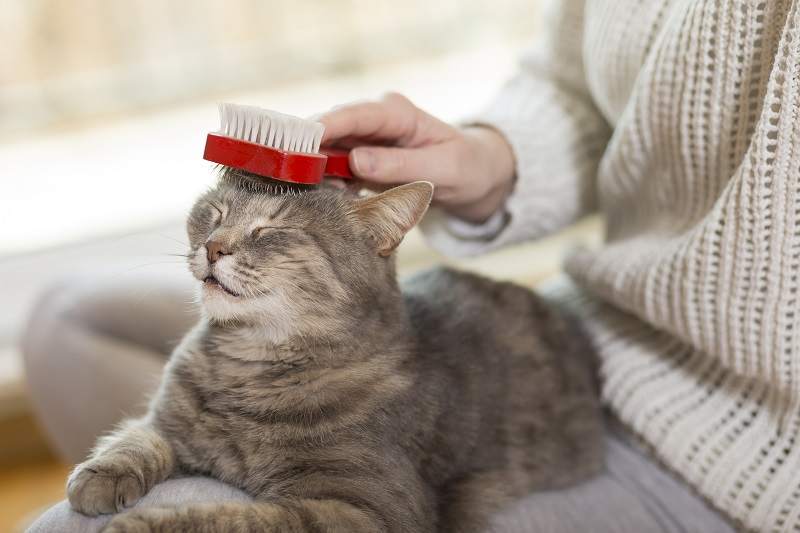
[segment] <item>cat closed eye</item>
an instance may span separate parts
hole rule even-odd
[[[281,226],[262,226],[252,229],[251,235],[254,239],[262,236],[270,232],[281,231],[299,231],[298,228],[287,227]]]
[[[224,213],[222,208],[214,204],[209,204],[212,209],[211,214],[211,219],[214,224],[217,225],[221,222],[224,217]]]

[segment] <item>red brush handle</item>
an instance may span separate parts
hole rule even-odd
[[[204,159],[227,166],[244,170],[263,176],[283,181],[306,184],[317,184],[322,182],[327,159],[325,155],[285,151],[215,133],[208,133],[204,155]]]
[[[324,173],[325,176],[344,178],[352,178],[354,177],[350,170],[348,160],[350,151],[341,149],[327,149],[323,148],[319,152],[327,157]]]
[[[320,184],[324,176],[331,176],[343,178],[352,178],[348,163],[348,150],[324,149],[318,154],[285,151],[215,133],[208,133],[204,154],[204,159],[227,166],[247,171],[259,175],[283,181],[306,184]]]

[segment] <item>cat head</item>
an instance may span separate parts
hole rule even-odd
[[[361,197],[350,191],[325,186],[305,187],[286,187],[282,186],[246,187],[232,180],[224,180],[198,199],[188,218],[187,229],[190,244],[189,265],[193,276],[202,283],[200,298],[205,313],[215,324],[241,323],[261,326],[273,342],[280,343],[294,337],[355,327],[390,295],[397,292],[392,253],[404,236],[422,217],[432,197],[433,185],[427,182],[418,182],[398,187],[374,196]]]

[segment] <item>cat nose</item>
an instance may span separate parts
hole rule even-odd
[[[204,244],[207,250],[207,258],[210,263],[214,263],[219,260],[220,257],[224,255],[229,255],[231,252],[222,244],[218,242],[214,241],[209,241]]]

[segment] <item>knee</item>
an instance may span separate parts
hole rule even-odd
[[[147,320],[156,321],[160,319],[149,309],[132,309],[129,304],[131,289],[130,284],[102,282],[102,277],[86,275],[58,281],[43,292],[32,312],[21,345],[26,370],[28,390],[32,407],[44,432],[59,455],[70,463],[83,459],[98,435],[108,430],[124,416],[141,413],[146,407],[146,397],[156,386],[166,354],[147,345],[149,340]]]
[[[23,355],[29,370],[44,371],[43,365],[51,365],[69,350],[68,345],[73,344],[77,349],[85,344],[88,339],[105,339],[139,348],[165,359],[174,346],[197,319],[196,313],[186,311],[192,305],[185,279],[167,279],[157,273],[127,274],[123,276],[100,271],[64,278],[52,284],[42,293],[29,317],[22,341]]]
[[[81,320],[74,316],[76,307],[75,302],[80,298],[80,294],[86,290],[85,284],[77,279],[63,279],[48,286],[42,293],[35,304],[29,316],[22,338],[21,347],[29,376],[37,377],[41,366],[44,371],[49,365],[50,359],[60,352],[55,348],[66,329],[70,327],[79,327]],[[74,315],[71,319],[67,318],[70,314]]]

